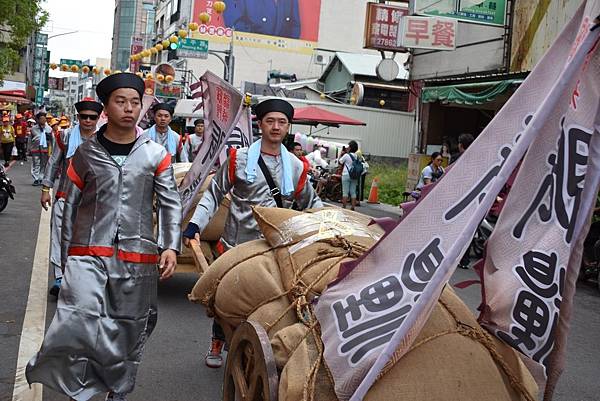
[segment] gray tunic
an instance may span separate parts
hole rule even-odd
[[[189,162],[193,162],[195,159],[200,149],[200,147],[203,141],[203,137],[195,134],[190,134],[185,144],[185,147]]]
[[[190,221],[197,225],[202,232],[227,193],[231,193],[231,205],[222,240],[228,249],[235,246],[261,237],[261,233],[252,213],[252,206],[277,207],[268,185],[258,166],[256,172],[257,176],[253,183],[247,183],[245,172],[248,148],[238,149],[234,161],[231,152],[226,162],[218,170],[197,206],[194,214]],[[291,208],[294,201],[300,210],[323,207],[321,200],[314,191],[306,175],[303,163],[293,155],[290,159],[292,167],[292,180],[297,191],[288,196],[282,195],[284,207]],[[263,158],[275,182],[281,188],[283,166],[281,160],[281,155],[276,157],[263,154]]]
[[[132,391],[144,346],[157,321],[156,298],[159,251],[166,249],[180,250],[181,224],[181,204],[168,152],[145,136],[140,136],[123,164],[119,166],[94,137],[81,145],[73,157],[67,172],[70,181],[63,219],[62,239],[65,273],[54,318],[47,332],[40,350],[27,365],[26,376],[29,383],[38,382],[62,392],[78,401],[86,400],[97,393],[110,391],[127,393]],[[154,199],[156,199],[157,217],[156,237],[152,219]]]

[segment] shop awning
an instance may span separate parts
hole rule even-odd
[[[31,101],[25,98],[15,96],[5,95],[0,95],[0,103],[15,103],[20,105],[23,104],[31,104]]]
[[[345,125],[364,126],[366,123],[326,110],[313,106],[308,107],[295,109],[293,121],[294,124],[317,126],[318,124],[337,127],[341,125]]]
[[[522,83],[523,79],[514,79],[501,81],[485,82],[433,87],[426,87],[422,89],[422,102],[427,103],[439,101],[443,103],[451,103],[471,105],[477,104],[481,104],[493,101],[498,96],[506,92],[512,85],[516,85]],[[475,93],[476,88],[480,90]]]

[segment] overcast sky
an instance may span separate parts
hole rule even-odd
[[[90,59],[93,64],[96,58],[110,58],[112,39],[112,35],[115,1],[111,0],[46,0],[42,5],[49,13],[49,21],[43,31],[50,36],[48,48],[51,52],[51,62],[59,62],[61,58],[67,59],[84,60]],[[54,35],[78,30],[77,33],[50,38]],[[51,76],[57,76],[61,74],[51,70]]]

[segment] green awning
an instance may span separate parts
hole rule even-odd
[[[451,103],[471,105],[477,104],[481,104],[492,101],[499,95],[505,92],[511,85],[518,84],[524,81],[520,79],[508,80],[467,84],[461,84],[448,86],[428,87],[422,89],[422,102],[427,103],[439,101],[443,103]],[[462,89],[473,89],[475,88],[486,88],[478,92],[466,92]]]

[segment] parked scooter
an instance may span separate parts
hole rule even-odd
[[[8,199],[14,199],[14,195],[16,192],[15,188],[12,184],[11,179],[7,177],[3,166],[0,165],[0,212],[2,212],[6,207],[8,203]]]
[[[483,257],[486,242],[491,235],[496,223],[497,219],[492,215],[488,214],[483,220],[478,227],[474,235],[473,239],[471,243],[471,249],[477,260]]]

